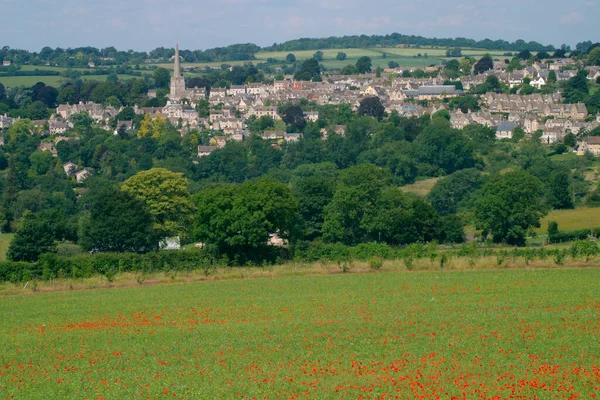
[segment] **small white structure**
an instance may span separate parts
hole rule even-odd
[[[162,250],[180,250],[181,248],[181,243],[179,235],[174,237],[170,237],[161,239],[159,243],[159,249]]]

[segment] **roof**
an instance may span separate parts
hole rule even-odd
[[[586,142],[589,145],[600,145],[600,136],[592,136],[588,138]]]
[[[498,125],[497,130],[499,132],[503,132],[510,131],[514,130],[517,126],[516,122],[504,121]]]

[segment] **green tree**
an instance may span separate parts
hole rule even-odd
[[[13,261],[19,261],[34,262],[38,260],[39,256],[45,253],[52,253],[56,251],[55,228],[56,221],[50,218],[49,214],[44,212],[35,214],[28,211],[23,214],[21,219],[19,228],[7,251],[7,257]]]
[[[429,164],[445,171],[445,173],[449,174],[460,169],[469,168],[475,166],[475,159],[473,153],[473,143],[459,131],[452,129],[449,122],[444,119],[437,118],[433,120],[414,141],[413,149],[414,155],[418,162]]]
[[[303,111],[301,107],[297,105],[291,105],[284,109],[280,112],[282,119],[286,124],[289,132],[301,132],[306,125],[306,120],[305,120]]]
[[[37,151],[32,153],[30,157],[31,169],[38,175],[43,175],[47,173],[53,166],[55,161],[52,155],[49,151]]]
[[[325,240],[331,242],[342,242],[346,244],[356,244],[366,241],[368,234],[368,228],[363,220],[368,216],[376,215],[375,206],[382,190],[389,183],[389,174],[383,169],[367,164],[360,164],[341,171],[336,191],[330,204],[326,206],[322,233]]]
[[[486,71],[493,69],[494,64],[492,58],[487,54],[486,53],[474,66],[474,70],[475,74],[481,74]]]
[[[317,60],[310,58],[303,62],[301,67],[294,75],[294,80],[308,81],[313,80],[319,77],[321,72],[321,68]]]
[[[316,51],[313,56],[314,59],[318,61],[323,61],[324,57],[324,55],[322,51]]]
[[[296,62],[296,58],[294,54],[290,53],[286,56],[286,62],[290,63],[294,63]]]
[[[358,111],[359,116],[371,116],[380,120],[384,117],[385,108],[381,102],[380,98],[376,96],[368,97],[361,100]]]
[[[395,61],[389,61],[388,63],[388,67],[394,69],[392,68],[397,68],[401,65]]]
[[[183,177],[181,173],[177,173],[161,168],[155,168],[140,172],[125,181],[122,186],[123,190],[145,204],[146,208],[153,218],[155,236],[159,238],[178,236],[185,238],[193,220],[194,209],[190,193],[188,188],[189,184],[188,180]]]
[[[453,214],[459,211],[469,209],[473,206],[476,193],[485,183],[485,177],[476,169],[464,169],[442,178],[436,182],[428,195],[428,199],[438,214],[442,216]]]
[[[358,72],[362,74],[371,72],[372,66],[372,61],[370,57],[366,56],[362,56],[357,60],[356,65]]]
[[[347,56],[347,54],[343,52],[338,52],[336,56],[336,60],[337,60],[341,61],[346,60]]]
[[[154,81],[157,88],[169,88],[170,82],[170,71],[164,68],[159,68],[154,71],[153,76]]]
[[[550,173],[546,187],[547,198],[551,207],[555,209],[570,209],[574,208],[572,189],[572,180],[570,172],[563,168],[558,168]]]
[[[340,74],[345,75],[353,75],[358,74],[358,70],[355,65],[351,64],[349,64],[345,66],[340,70]]]
[[[594,48],[589,52],[588,59],[589,64],[596,66],[600,66],[600,46]]]
[[[543,201],[542,183],[535,177],[523,170],[494,175],[486,182],[479,197],[476,202],[475,212],[476,228],[481,230],[484,238],[492,234],[494,243],[506,243],[512,245],[525,245],[525,238],[529,229],[540,226],[540,220],[546,213],[546,207]]]
[[[214,248],[221,254],[225,254],[240,263],[248,260],[259,261],[268,253],[269,241],[273,234],[284,240],[293,240],[297,237],[299,220],[298,211],[298,204],[285,184],[271,180],[262,179],[254,181],[248,181],[239,186],[215,186],[200,191],[193,197],[198,210],[194,225],[194,238]]]
[[[87,212],[80,218],[79,237],[79,244],[85,251],[104,252],[143,252],[157,249],[157,239],[153,234],[153,226],[154,222],[144,203],[133,196],[123,191],[117,185],[108,185],[95,190],[90,190],[85,201]]]

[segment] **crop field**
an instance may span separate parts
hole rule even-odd
[[[304,398],[327,399],[357,398],[484,399],[518,398],[536,399],[596,398],[600,392],[600,381],[598,269],[511,270],[467,272],[420,272],[355,274],[205,282],[182,285],[145,286],[80,292],[76,291],[6,297],[1,299],[0,384],[1,397],[36,399],[63,398],[149,398],[170,397],[195,399],[238,398]]]

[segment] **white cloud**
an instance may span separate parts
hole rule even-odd
[[[579,12],[575,12],[575,11],[565,15],[561,16],[560,19],[560,24],[565,25],[575,24],[580,23],[584,19],[582,14]]]

